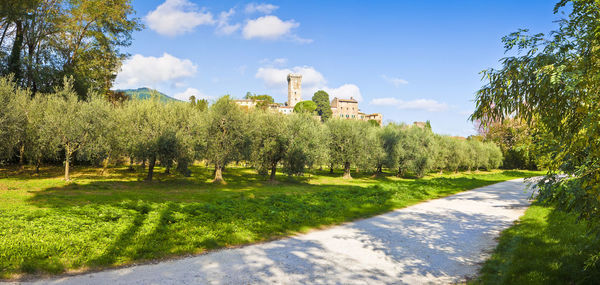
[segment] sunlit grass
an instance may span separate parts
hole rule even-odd
[[[533,205],[526,212],[516,225],[504,231],[501,235],[499,244],[492,256],[482,268],[480,278],[472,283],[491,284],[600,284],[600,273],[597,268],[589,268],[585,270],[586,260],[600,249],[599,240],[593,236],[585,233],[588,229],[584,220],[577,220],[577,213],[567,213],[548,207]]]
[[[435,174],[419,180],[398,178],[390,174],[374,177],[369,173],[353,173],[354,180],[342,180],[340,171],[330,175],[326,170],[299,177],[277,176],[279,183],[268,183],[251,169],[231,167],[224,172],[228,185],[211,185],[212,169],[196,166],[191,177],[163,174],[164,169],[158,168],[155,182],[144,182],[142,170],[130,172],[125,168],[111,168],[106,176],[95,168],[75,168],[69,183],[62,180],[61,169],[57,167],[43,168],[40,176],[33,175],[29,170],[20,173],[15,169],[0,169],[0,278],[14,278],[24,274],[53,274],[73,270],[82,270],[127,264],[137,261],[163,258],[192,253],[199,253],[211,249],[261,241],[325,225],[335,224],[388,211],[430,199],[446,196],[461,191],[520,177],[539,175],[539,172],[507,171],[450,174]]]

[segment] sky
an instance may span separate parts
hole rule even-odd
[[[240,99],[248,92],[272,95],[280,104],[287,100],[286,75],[291,72],[303,74],[302,97],[309,101],[316,90],[325,90],[333,97],[358,99],[360,110],[366,113],[382,113],[385,122],[409,122],[430,120],[434,132],[451,135],[468,136],[476,132],[468,118],[474,109],[475,92],[483,85],[480,73],[483,69],[499,67],[499,59],[506,55],[500,38],[520,28],[527,28],[534,32],[547,32],[556,27],[556,21],[565,15],[553,13],[554,1],[538,0],[387,1],[273,1],[267,2],[172,0],[133,0],[132,5],[145,29],[133,33],[132,45],[121,50],[129,55],[115,81],[115,88],[122,89],[145,87],[153,88],[181,100],[187,100],[191,95],[212,100],[227,94]]]

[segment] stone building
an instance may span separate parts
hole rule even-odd
[[[301,86],[302,75],[298,74],[288,74],[287,76],[288,88],[288,99],[287,106],[294,107],[298,102],[302,101]]]
[[[364,119],[368,121],[369,120],[374,120],[378,122],[380,126],[384,123],[383,122],[382,114],[378,113],[375,113],[366,115]]]
[[[358,101],[351,97],[350,99],[339,99],[335,97],[330,104],[332,112],[332,117],[336,118],[355,119],[364,119],[359,117]]]
[[[358,104],[358,101],[351,97],[350,99],[340,99],[336,97],[331,101],[332,118],[354,119],[367,121],[370,120],[374,120],[378,122],[381,127],[383,121],[381,113],[366,114],[360,111]]]
[[[251,109],[255,108],[258,102],[262,100],[244,99],[238,99],[233,101],[242,107],[246,107],[247,109]]]

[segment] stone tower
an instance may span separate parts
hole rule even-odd
[[[301,92],[301,83],[302,75],[298,74],[288,74],[287,78],[288,84],[288,106],[294,107],[298,102],[302,101]]]

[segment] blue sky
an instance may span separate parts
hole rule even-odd
[[[385,121],[408,122],[429,120],[437,133],[466,136],[475,132],[468,117],[474,107],[473,96],[481,85],[479,71],[498,66],[498,61],[504,54],[501,37],[520,28],[528,28],[535,32],[547,32],[557,25],[553,22],[560,17],[552,13],[554,2],[545,0],[512,1],[292,1],[262,2],[171,0],[133,0],[133,6],[146,28],[135,33],[132,45],[123,50],[131,55],[124,65],[116,80],[116,88],[151,87],[183,100],[192,95],[213,99],[225,94],[240,98],[247,92],[272,95],[277,102],[286,102],[286,73],[295,72],[303,74],[303,99],[310,100],[315,90],[324,89],[333,96],[358,98],[361,110],[366,113],[382,112]]]

